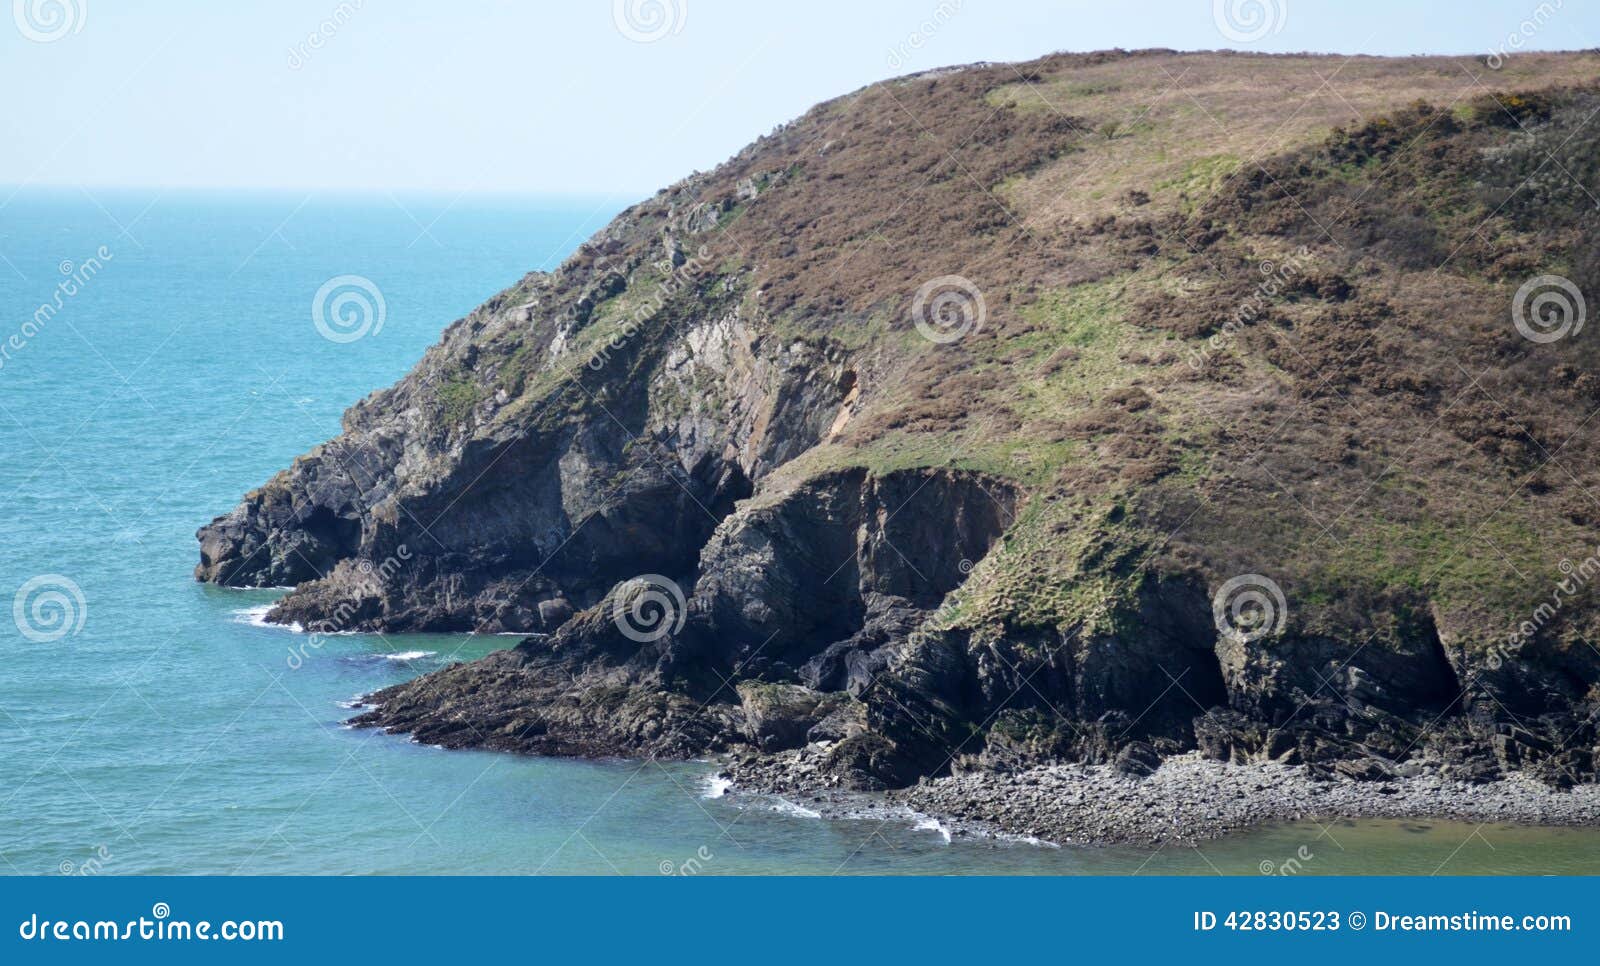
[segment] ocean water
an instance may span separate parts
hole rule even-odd
[[[715,793],[711,764],[542,760],[422,747],[402,737],[342,728],[351,697],[512,643],[501,637],[346,635],[306,651],[306,638],[257,620],[278,591],[228,591],[193,582],[194,530],[309,447],[335,434],[345,406],[402,375],[446,324],[532,268],[551,268],[627,199],[523,199],[0,190],[0,390],[0,602],[15,605],[0,627],[0,871],[22,874],[99,873],[1039,873],[1484,872],[1567,873],[1600,869],[1600,833],[1392,822],[1287,825],[1238,835],[1197,848],[1087,849],[961,837],[910,814],[832,821],[778,800]],[[341,275],[362,278],[383,297],[383,323],[324,337],[312,321],[317,291]]]

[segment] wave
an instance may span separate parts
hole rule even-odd
[[[304,630],[300,622],[293,622],[288,625],[268,622],[265,617],[274,607],[275,603],[270,603],[233,611],[235,622],[257,627],[289,631],[298,633]]]
[[[724,797],[733,784],[732,780],[718,775],[707,776],[704,782],[705,786],[704,798],[712,799]]]
[[[820,812],[798,805],[783,798],[778,797],[771,806],[772,810],[783,814],[812,819],[819,819],[823,817]]]
[[[946,844],[950,843],[952,839],[952,834],[949,828],[938,820],[930,817],[924,817],[915,824],[914,829],[920,831],[925,830],[938,832]]]
[[[411,661],[424,658],[436,656],[436,651],[411,650],[379,655],[380,658],[393,661]]]
[[[998,841],[1051,849],[1061,849],[1061,844],[1042,839],[1032,835],[1024,835],[1002,832],[991,833],[991,837]]]

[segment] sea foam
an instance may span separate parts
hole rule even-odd
[[[265,618],[275,605],[271,603],[233,611],[235,622],[257,627],[291,631],[297,633],[303,631],[302,625],[298,622],[293,622],[287,625],[269,622]]]
[[[782,798],[777,798],[772,805],[772,810],[783,814],[806,818],[819,819],[823,816],[820,812],[801,806]]]
[[[914,829],[921,831],[925,830],[938,832],[945,843],[950,843],[952,839],[951,830],[938,820],[930,817],[924,817],[915,824]]]

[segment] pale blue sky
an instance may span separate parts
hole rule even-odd
[[[759,134],[821,101],[891,75],[977,60],[1017,60],[1056,51],[1150,46],[1355,53],[1488,53],[1533,16],[1541,0],[1474,0],[1450,2],[1263,0],[1280,29],[1252,42],[1233,41],[1219,29],[1211,0],[1100,3],[1033,0],[818,0],[778,3],[741,0],[632,0],[632,6],[668,11],[665,35],[647,42],[632,41],[618,25],[614,0],[518,3],[507,0],[343,0],[354,12],[316,50],[305,39],[334,17],[341,0],[278,0],[248,3],[209,0],[21,0],[49,13],[70,10],[70,27],[56,20],[0,22],[0,83],[8,93],[0,113],[0,184],[250,187],[641,194],[723,159]],[[1600,47],[1600,11],[1588,0],[1543,0],[1549,8],[1525,49]],[[649,35],[648,20],[621,18],[635,34]]]

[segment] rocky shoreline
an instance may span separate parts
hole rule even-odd
[[[1078,846],[1191,844],[1260,825],[1301,820],[1368,819],[1425,819],[1554,826],[1600,826],[1600,784],[1582,784],[1563,791],[1519,774],[1479,785],[1427,775],[1399,776],[1387,781],[1361,781],[1343,777],[1314,778],[1304,767],[1268,763],[1230,764],[1190,754],[1169,757],[1149,775],[1131,775],[1111,765],[1055,765],[1011,773],[974,773],[930,780],[881,794],[881,801],[928,817],[957,832]],[[778,795],[830,818],[849,817],[863,812],[863,794],[825,784],[799,754],[740,759],[720,774],[738,791]]]

